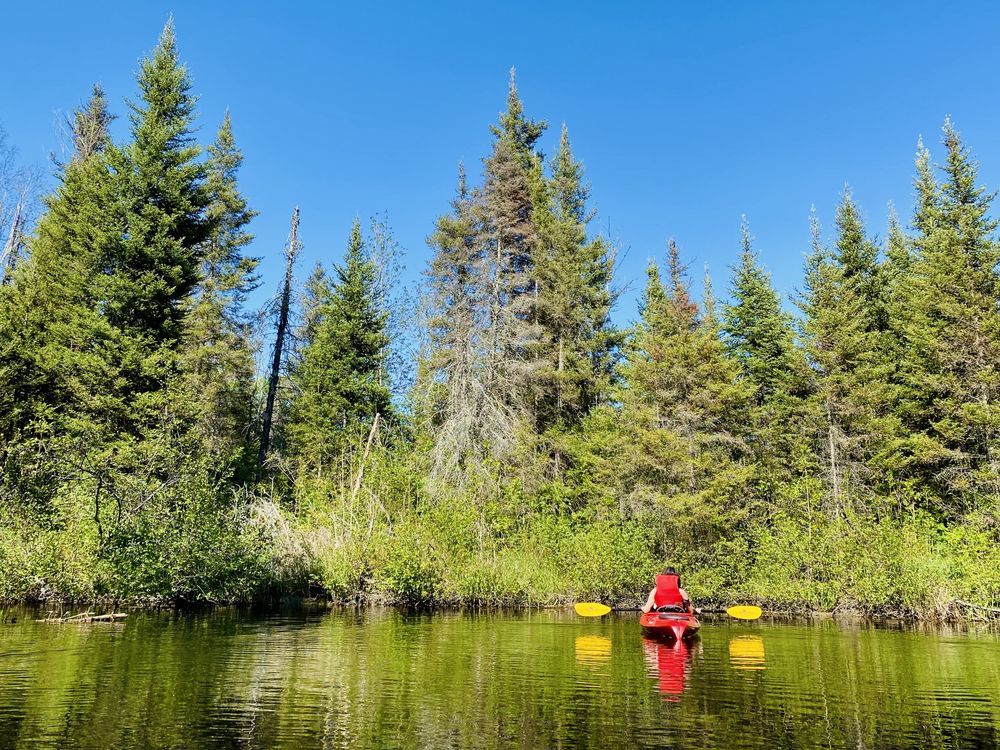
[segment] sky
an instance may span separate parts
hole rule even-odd
[[[252,301],[261,302],[277,290],[281,254],[293,206],[301,206],[302,279],[318,259],[328,263],[341,257],[353,218],[385,212],[404,251],[405,280],[418,281],[429,256],[426,238],[453,195],[458,162],[478,177],[490,144],[489,127],[505,104],[508,72],[513,65],[527,115],[550,123],[540,146],[553,153],[564,121],[592,187],[595,232],[609,233],[621,248],[616,284],[624,290],[613,318],[622,325],[634,319],[648,258],[663,258],[667,237],[676,238],[697,286],[707,265],[718,295],[725,297],[729,270],[739,251],[739,217],[747,215],[755,243],[779,290],[788,296],[800,285],[803,255],[809,245],[809,208],[815,206],[828,239],[844,185],[849,183],[873,234],[883,235],[889,200],[906,221],[912,206],[913,157],[920,134],[941,160],[940,126],[948,114],[982,163],[981,182],[993,191],[1000,182],[1000,104],[994,77],[1000,66],[1000,5],[965,3],[627,3],[393,3],[132,2],[74,3],[15,3],[3,8],[0,122],[23,162],[39,166],[52,182],[51,154],[61,148],[59,120],[85,100],[94,82],[102,83],[120,119],[113,132],[118,139],[126,137],[125,99],[136,96],[135,73],[170,15],[199,100],[198,138],[208,144],[228,107],[245,160],[240,185],[258,215],[252,252],[262,258],[263,285]]]

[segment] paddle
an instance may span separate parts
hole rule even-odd
[[[613,611],[640,611],[636,608],[617,608],[613,610],[607,605],[595,602],[584,602],[573,605],[577,615],[585,617],[601,617]],[[741,605],[731,607],[726,610],[727,615],[736,619],[747,620],[756,620],[762,616],[762,611],[760,607],[751,605]]]
[[[601,617],[611,612],[611,608],[604,604],[593,602],[576,603],[573,608],[577,614],[584,617]]]
[[[574,609],[578,615],[586,617],[598,617],[603,616],[611,612],[642,612],[641,608],[635,607],[610,607],[607,605],[595,602],[575,603]]]
[[[760,607],[747,605],[729,607],[726,611],[727,615],[736,619],[749,620],[755,620],[761,617],[762,611]]]

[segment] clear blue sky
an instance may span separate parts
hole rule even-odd
[[[757,245],[780,290],[788,294],[799,282],[810,207],[815,203],[828,236],[834,207],[846,181],[851,184],[872,230],[883,233],[888,200],[909,217],[913,155],[918,134],[937,147],[941,121],[949,113],[984,165],[980,176],[991,189],[1000,181],[1000,103],[995,82],[1000,63],[1000,7],[984,3],[753,3],[737,9],[721,3],[382,3],[132,2],[101,3],[84,11],[77,3],[11,3],[2,12],[4,51],[0,65],[3,93],[0,120],[25,161],[43,165],[59,143],[55,122],[85,98],[93,82],[103,83],[119,115],[124,97],[133,96],[137,61],[151,49],[168,14],[173,13],[181,51],[200,97],[200,136],[207,142],[228,106],[246,159],[241,186],[257,211],[255,253],[264,257],[264,295],[276,287],[278,258],[293,205],[301,205],[306,272],[316,258],[339,257],[353,218],[386,210],[405,251],[409,278],[417,278],[428,256],[425,238],[452,195],[459,159],[475,174],[489,146],[489,126],[504,105],[508,68],[515,66],[528,115],[550,121],[542,146],[551,152],[565,120],[577,154],[586,164],[601,228],[608,228],[628,251],[619,272],[619,284],[633,284],[614,315],[620,323],[632,319],[647,257],[662,254],[666,237],[675,235],[697,278],[707,262],[721,293],[738,248],[739,215],[747,213]]]

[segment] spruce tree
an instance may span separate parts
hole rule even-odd
[[[610,330],[609,315],[613,298],[611,288],[612,262],[606,244],[599,238],[587,240],[586,227],[593,215],[588,207],[589,187],[583,180],[583,165],[573,157],[567,131],[564,125],[559,146],[552,163],[549,204],[536,210],[539,240],[536,262],[538,320],[541,328],[538,356],[542,363],[539,375],[540,398],[536,416],[540,429],[552,425],[570,426],[576,423],[595,405],[608,384],[616,335]]]
[[[109,208],[115,199],[105,153],[112,149],[106,129],[111,119],[102,89],[95,86],[90,100],[74,116],[74,155],[61,169],[57,190],[45,200],[45,211],[30,242],[30,258],[16,269],[12,283],[0,289],[0,446],[0,455],[8,479],[28,491],[29,484],[43,497],[51,494],[50,480],[62,471],[60,442],[103,408],[99,396],[117,377],[117,369],[108,362],[107,347],[113,334],[100,314],[95,293],[102,251],[116,236],[116,226]]]
[[[810,447],[812,429],[805,400],[810,386],[808,370],[804,357],[796,346],[791,316],[782,309],[780,298],[771,283],[769,275],[761,266],[753,246],[745,216],[741,226],[741,254],[732,276],[730,302],[723,307],[722,333],[728,355],[738,368],[738,378],[750,391],[749,409],[740,435],[751,450],[750,454],[755,465],[759,491],[772,502],[788,482],[812,470]]]
[[[307,468],[319,470],[376,418],[392,421],[394,416],[385,370],[388,339],[386,334],[387,312],[380,308],[375,269],[365,250],[359,221],[355,221],[342,265],[335,267],[336,279],[318,312],[314,338],[304,349],[301,364],[296,373],[297,394],[292,403],[287,431],[291,450]]]
[[[806,287],[798,303],[805,314],[804,329],[807,349],[816,379],[816,398],[825,423],[824,436],[817,447],[825,458],[832,510],[838,515],[872,494],[875,483],[871,476],[872,460],[881,450],[888,424],[883,422],[887,394],[886,385],[891,367],[883,270],[879,263],[877,246],[866,237],[859,211],[848,188],[836,212],[837,242],[832,252],[822,245],[814,217],[813,250],[807,260]]]
[[[525,171],[529,171],[536,160],[540,160],[540,156],[535,149],[535,145],[547,127],[547,122],[530,120],[525,114],[523,104],[517,89],[515,68],[510,70],[506,111],[501,112],[498,124],[491,126],[491,131],[497,140],[509,144]]]
[[[141,63],[138,79],[141,101],[130,104],[132,141],[112,161],[116,174],[122,236],[102,260],[107,273],[102,304],[109,322],[132,340],[127,346],[136,347],[129,356],[146,357],[151,344],[174,344],[180,339],[186,299],[198,283],[202,251],[213,227],[205,214],[211,199],[204,183],[206,165],[198,160],[200,149],[192,137],[195,103],[187,70],[179,60],[172,21],[168,21],[151,56]]]
[[[499,388],[490,364],[495,361],[490,316],[494,310],[492,256],[481,241],[474,195],[468,189],[464,167],[460,165],[457,191],[449,213],[440,217],[428,242],[434,253],[428,269],[428,349],[422,362],[419,390],[424,420],[434,438],[432,454],[432,477],[462,484],[491,452],[504,453],[511,442],[514,424],[505,390]]]
[[[245,229],[255,214],[238,191],[237,178],[243,158],[234,141],[230,117],[227,111],[214,143],[208,150],[206,188],[211,200],[205,214],[212,230],[201,251],[202,263],[201,277],[185,326],[183,358],[187,386],[196,397],[197,430],[205,448],[222,471],[241,463],[246,472],[252,464],[250,449],[253,435],[254,349],[250,333],[250,323],[243,308],[246,297],[258,284],[256,273],[257,259],[245,255],[244,250],[253,238]]]
[[[484,184],[476,202],[476,225],[489,269],[488,319],[491,335],[488,391],[491,399],[499,398],[516,421],[536,413],[539,397],[539,374],[542,366],[539,356],[541,329],[539,324],[536,262],[539,240],[535,209],[546,202],[547,187],[542,174],[542,157],[534,148],[546,125],[526,119],[512,70],[506,109],[501,115],[499,124],[491,127],[494,137],[490,156],[484,161],[485,175]]]
[[[801,374],[794,344],[794,334],[791,318],[782,308],[779,296],[771,284],[769,275],[761,266],[753,246],[745,216],[741,226],[741,252],[738,263],[733,271],[731,294],[732,302],[723,307],[723,330],[727,351],[739,365],[741,377],[753,387],[755,403],[762,404],[776,394],[786,394],[801,386],[795,381]]]
[[[998,311],[1000,246],[996,238],[997,223],[989,214],[994,196],[977,184],[978,166],[949,119],[942,130],[947,156],[939,185],[930,173],[928,152],[921,145],[917,158],[917,204],[914,220],[914,254],[910,272],[901,286],[897,328],[902,340],[899,415],[911,434],[897,443],[896,465],[901,474],[919,479],[932,496],[927,501],[942,514],[952,517],[975,507],[985,499],[995,500],[999,492],[995,456],[1000,427],[998,362],[1000,358],[1000,315]]]
[[[750,389],[737,379],[737,365],[726,357],[715,317],[701,315],[690,295],[688,281],[675,242],[669,242],[666,281],[661,277],[658,265],[652,262],[647,270],[647,282],[641,306],[641,320],[634,332],[623,371],[625,386],[620,394],[621,466],[623,491],[661,496],[675,517],[669,527],[684,538],[700,538],[703,544],[713,542],[740,518],[741,500],[747,497],[748,472],[739,466],[739,439],[729,428],[744,412]]]

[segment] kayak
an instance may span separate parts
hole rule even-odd
[[[685,612],[651,612],[640,615],[640,624],[644,631],[648,635],[673,638],[682,638],[694,635],[700,627],[700,623],[693,613]]]

